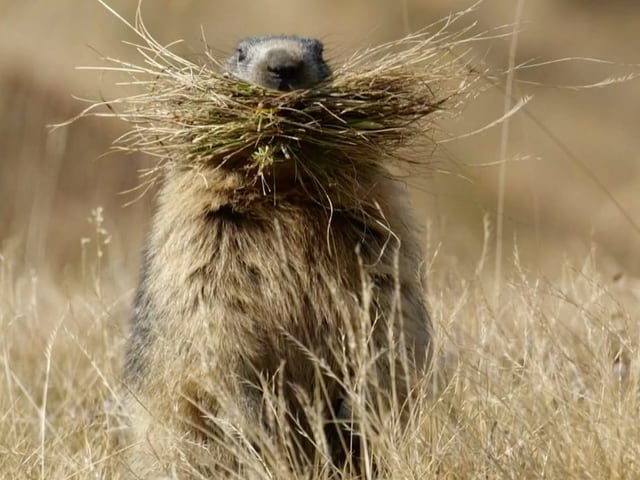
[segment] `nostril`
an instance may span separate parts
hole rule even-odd
[[[267,67],[268,71],[270,72],[282,80],[290,80],[295,78],[298,74],[300,69],[300,65],[271,65]]]
[[[305,65],[303,56],[282,48],[277,48],[268,51],[261,66],[262,71],[269,79],[269,86],[278,90],[287,91],[301,87],[301,84],[305,76]]]

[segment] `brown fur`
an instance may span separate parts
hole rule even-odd
[[[406,383],[422,373],[429,359],[430,324],[423,300],[423,284],[420,271],[421,253],[413,221],[409,216],[402,185],[374,161],[368,165],[333,166],[326,179],[310,178],[283,165],[276,168],[264,181],[276,190],[265,194],[264,185],[249,171],[236,168],[192,168],[168,163],[145,255],[127,358],[126,377],[130,392],[126,401],[136,442],[126,462],[134,478],[163,474],[183,453],[196,470],[207,473],[240,470],[239,463],[228,449],[237,438],[233,432],[243,432],[259,449],[261,438],[283,439],[302,468],[318,461],[315,448],[305,435],[314,437],[313,420],[305,399],[323,406],[323,417],[329,422],[349,411],[345,390],[337,379],[345,377],[340,355],[349,339],[373,329],[369,347],[374,353],[388,351],[390,337],[405,346],[408,359],[394,376],[391,357],[383,355],[376,363],[376,386],[382,393],[396,391],[401,406],[411,386]],[[283,400],[288,412],[288,427],[269,418],[268,390]],[[339,431],[326,426],[327,439],[334,462],[345,460]]]

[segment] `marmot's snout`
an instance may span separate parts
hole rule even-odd
[[[230,73],[241,79],[266,88],[284,91],[299,89],[311,88],[329,77],[330,70],[323,58],[323,45],[319,40],[295,36],[277,36],[253,37],[239,41],[235,54],[227,60],[227,67]]]
[[[277,89],[284,91],[291,90],[303,83],[304,75],[304,64],[303,60],[294,56],[286,50],[282,49],[275,49],[268,52],[265,56],[264,67],[271,76],[274,84],[277,85]]]

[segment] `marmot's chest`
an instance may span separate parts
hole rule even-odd
[[[194,269],[190,279],[200,282],[213,298],[231,298],[235,292],[244,292],[235,296],[234,302],[268,305],[287,301],[295,303],[298,299],[324,288],[330,291],[359,291],[363,273],[374,273],[376,264],[384,256],[391,237],[355,217],[336,211],[331,216],[323,210],[297,209],[291,206],[273,207],[271,216],[239,211],[226,207],[209,213],[202,227],[201,236],[207,240],[198,240],[202,255]]]

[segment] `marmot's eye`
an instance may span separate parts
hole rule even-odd
[[[237,58],[239,62],[243,62],[246,58],[246,51],[244,48],[240,47],[236,48]]]
[[[324,47],[322,43],[318,41],[317,40],[314,44],[313,49],[317,56],[322,57]]]

